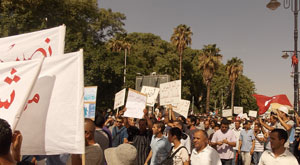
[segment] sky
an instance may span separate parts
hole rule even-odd
[[[292,10],[283,8],[283,0],[278,0],[282,5],[276,10],[273,11],[265,7],[269,0],[98,0],[98,4],[100,8],[111,8],[113,12],[120,12],[126,15],[125,28],[128,32],[135,32],[152,33],[159,36],[164,40],[169,41],[174,28],[180,24],[185,24],[191,27],[193,34],[191,47],[195,49],[202,49],[204,45],[215,43],[221,50],[224,64],[233,57],[239,57],[244,63],[244,74],[254,82],[256,87],[256,93],[269,96],[281,94],[286,94],[289,98],[292,105],[294,99],[293,90],[293,79],[290,74],[294,70],[291,66],[291,58],[285,59],[281,58],[283,50],[294,50],[294,18]]]

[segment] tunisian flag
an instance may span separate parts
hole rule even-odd
[[[292,107],[292,106],[287,96],[283,94],[279,95],[277,95],[270,97],[262,95],[254,94],[253,96],[256,98],[257,104],[259,108],[259,115],[264,114],[269,108],[272,102],[273,103],[277,103],[282,105],[286,105]]]

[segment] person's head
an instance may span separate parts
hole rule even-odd
[[[116,126],[120,128],[121,127],[123,126],[123,118],[122,117],[118,117],[117,119],[116,117],[116,124],[117,122]]]
[[[135,122],[134,118],[129,117],[128,120],[129,127],[130,126],[135,126]]]
[[[219,130],[220,129],[220,125],[218,124],[216,124],[214,128],[213,128],[215,132]]]
[[[255,132],[260,132],[261,128],[260,124],[256,123],[255,122],[254,129]]]
[[[175,127],[174,127],[169,130],[168,139],[170,143],[174,143],[175,140],[180,141],[182,136],[182,132],[179,128]]]
[[[196,131],[194,134],[193,141],[195,147],[197,151],[199,151],[203,149],[207,146],[208,142],[208,136],[206,132],[202,130],[198,130],[200,131]]]
[[[279,107],[277,112],[280,114],[278,114],[281,118],[285,118],[284,119],[288,117],[288,108],[285,106],[281,106]]]
[[[173,127],[176,127],[180,129],[181,130],[183,130],[183,125],[182,121],[178,120],[175,120],[173,123]]]
[[[277,117],[276,119],[275,115],[272,114],[270,117],[270,122],[273,126],[277,121]]]
[[[235,123],[235,129],[239,129],[240,127],[240,120],[236,120]]]
[[[196,117],[192,115],[191,115],[189,116],[188,116],[187,120],[187,124],[190,128],[190,126],[195,126],[197,121]]]
[[[85,138],[86,144],[87,146],[89,141],[94,141],[95,126],[94,122],[90,119],[89,118],[85,118],[84,126],[85,134]]]
[[[186,118],[185,117],[181,115],[181,116],[178,117],[178,120],[182,121],[183,124],[186,124]]]
[[[6,155],[9,154],[10,150],[10,146],[12,141],[12,131],[10,126],[7,121],[4,120],[0,118],[0,147],[1,145],[0,150],[0,156]]]
[[[204,125],[205,129],[209,129],[210,128],[210,124],[208,120],[204,122]]]
[[[284,147],[284,145],[288,138],[288,135],[286,131],[282,129],[275,129],[271,131],[270,135],[270,139],[271,147],[273,151],[282,147]]]
[[[199,125],[200,123],[200,118],[196,117],[196,125]]]
[[[214,128],[217,123],[216,120],[207,120],[211,122],[210,123],[211,128]]]
[[[225,133],[228,131],[230,122],[226,119],[223,119],[221,123],[221,130],[224,134]]]
[[[138,125],[139,123],[139,129],[141,132],[145,132],[147,129],[147,123],[145,119],[140,119]]]
[[[96,116],[96,117],[94,122],[97,127],[102,128],[104,126],[105,120],[104,116],[100,115]]]
[[[244,129],[249,130],[251,127],[251,122],[248,120],[246,120],[244,124]]]
[[[161,133],[162,134],[164,132],[165,126],[163,122],[159,121],[158,121],[154,123],[153,126],[152,130],[154,135],[157,135]]]
[[[139,129],[135,126],[130,126],[127,128],[128,140],[128,141],[132,142],[135,136],[139,134]]]

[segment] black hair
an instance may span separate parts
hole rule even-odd
[[[193,124],[195,127],[197,120],[197,119],[194,115],[191,115],[187,117],[192,121],[190,122],[195,124]]]
[[[0,147],[1,145],[0,150],[0,156],[8,154],[10,150],[10,146],[12,141],[12,131],[10,126],[7,121],[4,121],[6,120],[0,118]]]
[[[230,123],[225,117],[221,122],[221,126],[222,124],[225,125],[229,125]]]
[[[128,141],[133,141],[134,137],[139,134],[139,129],[138,128],[134,126],[129,126],[131,127],[127,128],[128,137]]]
[[[279,140],[285,139],[284,140],[284,144],[286,142],[288,138],[288,134],[287,131],[286,131],[283,129],[275,129],[270,132],[273,133],[277,132],[277,133]]]
[[[176,138],[180,141],[182,137],[182,132],[179,128],[175,127],[173,129],[172,127],[169,131],[169,137],[171,135],[172,136],[176,136]]]
[[[156,124],[160,129],[161,127],[161,131],[159,132],[163,133],[165,128],[165,124],[161,121],[157,121],[153,124]]]
[[[246,125],[250,123],[249,119],[248,121],[247,119],[244,124]]]
[[[101,115],[100,115],[96,116],[96,117],[94,122],[96,126],[102,128],[105,122],[105,118]]]
[[[184,125],[185,123],[186,125],[186,118],[185,117],[181,115],[182,116],[178,116],[182,119]]]

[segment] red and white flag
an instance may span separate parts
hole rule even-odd
[[[22,61],[44,57],[48,57],[58,55],[62,55],[64,52],[64,46],[65,32],[66,28],[65,25],[61,25],[61,26],[49,29],[18,35],[0,38],[0,62],[18,61]]]
[[[44,58],[36,60],[17,62],[11,62],[1,63],[0,66],[0,118],[5,119],[11,126],[13,130],[14,130],[20,118],[23,111],[24,111],[24,107],[27,102],[28,98],[39,75]]]
[[[254,94],[253,96],[256,98],[257,104],[259,108],[259,115],[264,114],[269,108],[272,103],[277,103],[283,105],[289,106],[292,107],[292,106],[287,96],[283,94],[279,95],[277,95],[270,97],[262,95]]]

